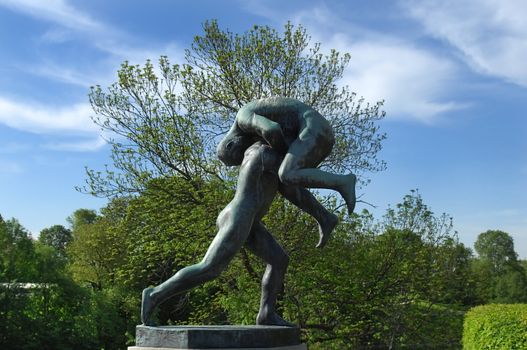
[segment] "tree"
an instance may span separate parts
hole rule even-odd
[[[90,224],[94,223],[97,219],[97,214],[95,210],[82,208],[77,210],[70,216],[66,220],[70,224],[72,232],[76,230],[81,226],[86,224]]]
[[[183,267],[198,262],[205,253],[216,232],[215,221],[217,214],[232,196],[232,192],[219,185],[218,181],[202,184],[199,192],[193,191],[192,186],[183,179],[173,177],[153,180],[155,182],[138,196],[127,201],[126,214],[110,228],[110,232],[120,238],[114,241],[123,249],[120,259],[116,259],[117,264],[113,269],[116,277],[115,284],[127,291],[129,299],[133,301],[134,308],[129,310],[131,314],[139,315],[139,299],[142,289],[149,285],[157,285],[169,278]],[[219,290],[219,282],[212,282],[180,298],[176,298],[164,305],[159,316],[162,323],[173,322],[201,322],[207,324],[226,321],[213,297]],[[120,207],[114,205],[115,198],[108,208],[104,210],[104,219],[120,211]],[[192,197],[201,197],[200,203],[193,202]],[[188,196],[189,191],[193,196]]]
[[[180,176],[197,189],[203,178],[224,178],[225,173],[215,160],[214,147],[218,137],[230,127],[236,112],[242,105],[254,99],[276,95],[296,98],[310,104],[330,120],[336,133],[336,143],[332,154],[324,165],[337,170],[352,170],[357,173],[382,170],[386,165],[376,157],[385,135],[379,132],[378,121],[384,117],[380,102],[373,105],[366,104],[346,87],[336,85],[351,57],[347,54],[342,55],[333,50],[326,56],[320,52],[320,44],[311,45],[306,29],[287,24],[282,35],[267,26],[256,26],[242,35],[221,30],[215,20],[204,24],[204,34],[196,37],[185,55],[185,63],[172,65],[166,56],[159,59],[159,76],[150,60],[142,67],[123,63],[118,73],[119,81],[113,84],[105,92],[100,86],[92,87],[89,97],[95,113],[94,122],[116,138],[110,138],[113,165],[102,171],[87,170],[86,186],[79,189],[95,195],[109,197],[140,193],[155,177]]]
[[[72,273],[75,280],[80,283],[89,285],[97,291],[101,291],[107,286],[111,286],[115,281],[116,266],[119,266],[118,261],[124,259],[123,252],[123,238],[120,234],[125,232],[120,231],[116,231],[120,217],[116,212],[123,209],[122,205],[122,201],[117,200],[107,208],[102,210],[108,215],[97,215],[94,210],[83,209],[79,209],[74,212],[71,217],[71,222],[73,223],[72,240],[68,247],[67,251],[70,261],[69,268]],[[116,209],[108,209],[112,207]]]
[[[7,248],[6,250],[9,240],[9,238],[6,224],[2,216],[0,214],[0,253],[1,251],[0,260],[0,281],[5,281],[6,279],[5,275],[6,273],[6,259],[5,259]]]
[[[35,252],[30,234],[16,219],[13,218],[7,221],[0,220],[0,265],[2,268],[0,275],[4,282],[33,282],[36,275]]]
[[[517,254],[514,249],[514,245],[512,237],[508,233],[497,230],[489,230],[479,235],[475,243],[475,249],[481,259],[488,261],[492,266],[496,273],[501,273],[507,265],[516,264],[517,262]]]
[[[477,290],[480,303],[489,303],[493,302],[502,303],[514,303],[527,301],[527,276],[525,268],[517,258],[517,254],[514,249],[514,243],[512,238],[508,233],[498,230],[489,230],[479,235],[475,243],[475,248],[480,258],[473,261],[472,268],[477,280]]]
[[[52,247],[63,253],[64,253],[67,246],[72,239],[72,232],[68,229],[61,225],[54,225],[50,227],[43,229],[40,233],[39,237],[39,241],[44,244]]]

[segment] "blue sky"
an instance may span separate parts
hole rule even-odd
[[[174,62],[181,62],[183,53],[206,19],[217,18],[221,27],[241,33],[255,24],[272,26],[280,30],[288,20],[306,27],[315,42],[321,42],[323,50],[335,49],[351,53],[351,62],[341,82],[371,102],[384,99],[387,116],[381,126],[388,136],[380,157],[388,162],[388,170],[371,176],[372,183],[364,189],[364,200],[377,206],[373,211],[379,216],[391,204],[397,203],[412,189],[418,188],[426,203],[437,213],[446,212],[454,217],[454,224],[461,240],[471,247],[479,233],[489,229],[500,229],[510,233],[515,241],[516,250],[522,258],[527,258],[527,23],[527,4],[524,0],[370,1],[170,1],[166,0],[134,1],[0,0],[0,196],[0,214],[5,218],[17,217],[36,237],[41,229],[56,224],[66,224],[65,218],[78,208],[100,209],[106,201],[75,192],[74,186],[84,184],[84,166],[97,169],[110,162],[110,152],[90,118],[91,112],[87,97],[89,86],[96,84],[106,86],[115,81],[117,68],[124,59],[137,64],[166,54]]]

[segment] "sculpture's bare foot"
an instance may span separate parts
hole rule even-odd
[[[264,313],[260,312],[257,317],[256,324],[259,325],[273,325],[278,326],[293,327],[297,327],[296,325],[285,320],[281,317],[275,312],[268,313]]]
[[[150,320],[150,316],[151,317],[155,307],[155,305],[153,302],[151,295],[153,288],[149,287],[151,288],[145,288],[142,293],[141,317],[141,320],[144,325],[151,326],[155,326],[155,323]]]
[[[344,186],[339,191],[346,203],[348,210],[348,214],[352,214],[355,208],[356,200],[355,188],[356,184],[356,176],[351,173],[347,175],[346,176],[348,180]]]
[[[319,222],[319,234],[320,236],[318,244],[315,246],[318,248],[322,248],[324,247],[331,236],[331,234],[338,222],[338,218],[335,214],[331,213],[325,217],[325,218],[323,222]]]

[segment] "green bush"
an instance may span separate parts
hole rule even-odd
[[[492,349],[505,349],[509,350],[518,349],[527,349],[527,304],[492,304],[475,307],[465,315],[463,338],[463,349],[469,350]]]

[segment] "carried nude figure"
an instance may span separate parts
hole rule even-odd
[[[261,219],[267,212],[278,190],[284,197],[315,218],[319,225],[320,239],[317,247],[324,246],[337,222],[337,217],[325,209],[305,187],[334,189],[342,195],[351,214],[355,205],[355,176],[328,173],[316,168],[331,151],[334,143],[334,135],[329,123],[317,112],[308,106],[294,99],[275,97],[251,102],[241,108],[231,129],[218,146],[218,157],[227,165],[241,165],[235,196],[219,215],[217,221],[218,232],[201,262],[181,269],[172,277],[156,287],[147,288],[143,291],[141,317],[143,324],[151,325],[151,315],[158,305],[169,298],[215,278],[224,270],[235,255],[244,245],[268,264],[262,280],[262,294],[256,324],[293,326],[277,314],[275,308],[277,295],[282,286],[289,257],[262,224]]]
[[[280,191],[284,197],[315,218],[319,225],[320,240],[316,247],[323,247],[329,238],[331,233],[337,222],[337,217],[326,210],[305,188],[319,188],[330,189],[338,191],[345,201],[350,215],[353,211],[356,203],[355,190],[356,178],[354,174],[340,175],[323,171],[317,168],[324,159],[330,154],[335,141],[332,127],[326,119],[311,107],[295,99],[280,97],[272,97],[253,101],[245,105],[240,109],[230,130],[218,146],[218,158],[227,165],[238,165],[242,162],[244,151],[256,140],[263,140],[279,153],[285,155],[278,171],[281,184]]]

